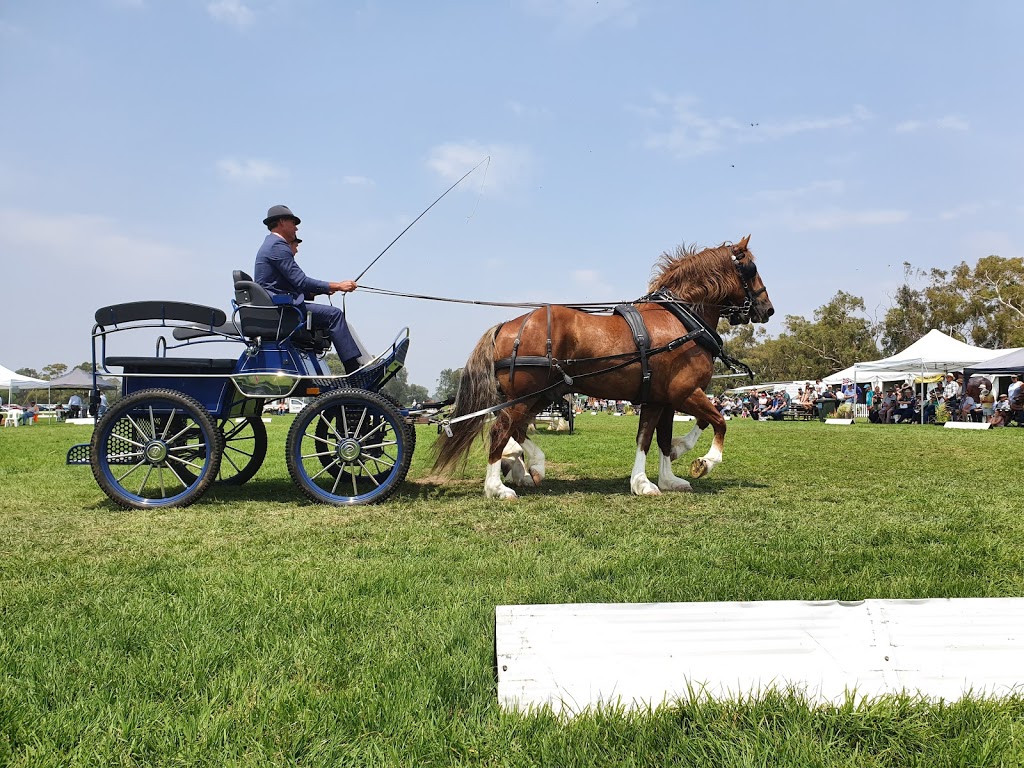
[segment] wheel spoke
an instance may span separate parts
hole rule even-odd
[[[144,490],[148,483],[150,475],[151,475],[154,467],[150,464],[137,493],[137,495],[142,496]]]
[[[185,426],[178,432],[170,438],[162,437],[160,438],[169,444],[176,442],[180,437],[193,428],[187,421]],[[166,426],[164,432],[168,431]],[[168,421],[168,428],[170,424],[170,421]]]
[[[140,461],[133,466],[126,472],[117,479],[119,484],[127,477],[134,472],[140,467],[146,465],[146,461]]]
[[[201,472],[204,466],[204,463],[195,464],[191,461],[175,456],[169,454],[167,457],[168,462],[172,460],[181,465]]]
[[[326,471],[328,471],[331,467],[340,466],[340,461],[336,459],[329,464],[324,465],[316,474],[310,477],[310,480],[314,480]],[[340,476],[341,472],[338,472],[339,476]]]
[[[177,408],[172,407],[171,412],[164,426],[163,435],[160,437],[167,442],[173,442],[173,439],[169,440],[167,438],[167,432],[169,431],[175,415]]]
[[[380,483],[376,479],[373,473],[369,470],[361,459],[358,460],[359,465],[363,470],[366,474],[369,479],[373,482],[375,486],[379,487]],[[353,473],[353,486],[355,482],[355,476]]]
[[[144,439],[148,440],[151,436],[134,420],[130,414],[126,414],[125,417],[132,426],[135,431]]]
[[[135,447],[142,449],[145,447],[143,443],[137,442],[121,435],[112,432],[110,436],[111,439],[117,439]]]
[[[387,421],[382,421],[382,422],[365,434],[358,438],[361,444],[367,439],[383,428],[387,426]]]

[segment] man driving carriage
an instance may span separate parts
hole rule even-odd
[[[301,221],[286,205],[275,205],[270,208],[263,222],[270,232],[259,249],[255,259],[254,280],[273,296],[286,295],[290,297],[291,303],[304,313],[308,311],[312,317],[314,328],[327,330],[347,373],[358,369],[360,350],[349,329],[343,311],[337,307],[305,302],[317,294],[347,293],[356,290],[357,285],[354,280],[324,281],[308,277],[296,262],[293,242],[297,242],[297,229]]]

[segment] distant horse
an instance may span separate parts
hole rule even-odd
[[[691,464],[691,476],[703,477],[722,461],[726,422],[704,393],[713,375],[715,357],[722,357],[721,340],[715,330],[723,314],[733,325],[766,321],[775,312],[748,247],[749,235],[738,242],[698,251],[681,246],[659,258],[648,295],[631,305],[619,306],[612,315],[597,315],[564,306],[545,306],[486,331],[463,369],[448,435],[439,436],[435,470],[448,471],[466,456],[474,440],[482,433],[491,410],[498,413],[490,429],[489,455],[484,490],[488,498],[514,499],[517,493],[502,482],[501,455],[511,436],[523,447],[524,469],[511,477],[523,485],[539,485],[544,476],[544,454],[527,435],[528,426],[550,401],[569,392],[642,403],[630,488],[635,495],[656,495],[663,491],[690,491],[690,484],[672,473],[672,461],[693,448],[703,430],[711,424],[715,435],[708,453]],[[684,437],[671,438],[675,410],[695,416],[697,425]],[[656,430],[660,459],[657,485],[646,476],[646,457]]]

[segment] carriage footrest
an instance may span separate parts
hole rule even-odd
[[[327,391],[345,387],[352,387],[376,392],[396,374],[402,369],[409,347],[409,338],[405,337],[393,347],[388,355],[377,360],[373,364],[352,373],[342,378],[322,379],[314,379],[313,383],[323,391]]]
[[[91,452],[90,443],[73,445],[68,451],[66,461],[66,465],[90,465],[91,461]]]

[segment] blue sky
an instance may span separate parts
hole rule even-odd
[[[881,318],[902,275],[902,261],[945,268],[991,254],[1024,256],[1020,85],[1024,4],[1013,2],[685,2],[673,0],[513,0],[501,2],[331,2],[325,0],[11,0],[0,5],[0,96],[5,106],[0,145],[0,212],[6,281],[0,363],[12,368],[87,360],[93,311],[109,303],[165,297],[230,308],[230,270],[251,267],[269,205],[286,203],[303,219],[301,264],[315,278],[351,279],[448,186],[488,155],[490,159],[401,238],[363,279],[364,285],[434,295],[498,301],[580,302],[630,299],[642,294],[657,255],[683,242],[712,245],[748,234],[778,315],[810,315],[841,289],[865,298],[869,315]],[[433,390],[440,369],[460,367],[484,329],[516,311],[399,299],[357,292],[346,302],[350,319],[372,351],[384,347],[403,325],[411,327],[410,379]]]

